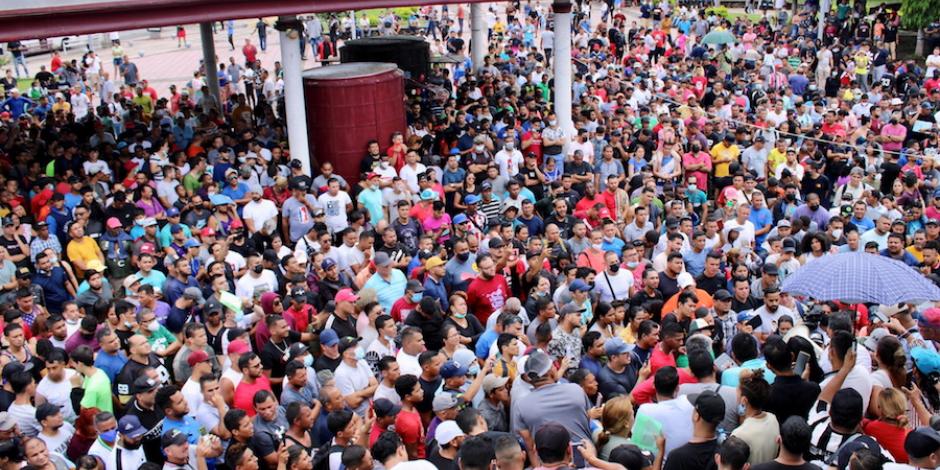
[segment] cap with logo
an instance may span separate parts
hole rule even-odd
[[[131,439],[135,439],[142,436],[147,433],[148,430],[142,424],[136,415],[128,414],[119,419],[117,431],[124,436]]]
[[[161,447],[165,449],[165,448],[176,445],[182,445],[188,443],[188,435],[184,432],[179,429],[171,429],[163,434],[161,438]]]
[[[443,379],[466,376],[468,372],[468,368],[462,366],[456,362],[452,360],[446,362],[441,366],[440,370],[440,374]]]

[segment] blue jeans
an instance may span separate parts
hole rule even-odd
[[[28,77],[30,75],[27,66],[26,59],[24,55],[14,56],[14,67],[17,78],[20,78],[19,67],[22,66],[24,73],[24,75]]]

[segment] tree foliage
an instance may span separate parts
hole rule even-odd
[[[907,28],[915,30],[925,27],[940,17],[940,4],[935,0],[903,0],[900,12],[903,25]]]

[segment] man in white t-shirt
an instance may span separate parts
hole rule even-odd
[[[427,168],[423,164],[418,161],[419,157],[417,153],[413,151],[409,151],[405,157],[406,164],[399,169],[399,175],[406,184],[407,188],[413,193],[417,194],[420,190],[418,183],[418,175],[426,172]]]
[[[41,379],[36,388],[35,402],[37,406],[46,403],[50,403],[61,408],[64,419],[70,422],[74,421],[76,417],[70,402],[70,395],[72,387],[70,379],[78,373],[74,370],[67,368],[68,359],[62,351],[49,352],[46,358],[47,375]]]
[[[58,406],[48,402],[37,406],[36,417],[42,428],[37,437],[46,443],[48,451],[64,455],[75,430],[71,423],[64,421],[62,410]]]
[[[634,281],[632,272],[626,269],[621,269],[621,263],[619,258],[615,252],[607,252],[604,259],[607,263],[607,269],[602,273],[595,277],[595,286],[594,290],[599,296],[599,301],[608,303],[614,300],[626,300],[630,298],[633,289]]]
[[[495,163],[498,165],[500,174],[507,179],[513,178],[518,174],[523,162],[523,156],[521,152],[515,148],[515,141],[513,137],[509,136],[505,141],[502,149],[494,157]]]
[[[346,228],[348,225],[348,212],[352,210],[352,202],[349,196],[345,191],[341,191],[339,181],[335,179],[330,179],[327,184],[328,188],[327,192],[319,196],[318,202],[324,209],[326,217],[325,222],[330,231],[334,233]]]
[[[751,210],[749,205],[745,204],[739,204],[736,209],[736,216],[735,218],[725,222],[723,232],[725,241],[732,230],[740,230],[738,237],[732,244],[733,248],[743,247],[752,248],[755,240],[755,226],[749,219]]]
[[[243,207],[243,218],[250,233],[254,233],[261,229],[268,220],[274,220],[275,222],[279,212],[273,201],[263,198],[261,193],[257,192],[253,192],[250,201]]]
[[[339,349],[342,360],[335,370],[334,375],[337,387],[343,395],[348,406],[359,415],[364,417],[369,408],[370,400],[378,387],[378,383],[365,359],[365,351],[359,347],[360,338],[353,338],[345,337],[340,340]]]
[[[677,396],[678,385],[679,381],[677,370],[673,367],[667,366],[658,369],[654,376],[654,386],[656,390],[656,402],[641,405],[637,410],[635,423],[641,423],[648,419],[654,420],[662,426],[663,434],[666,439],[665,448],[666,456],[672,451],[688,442],[692,437],[692,416],[694,408],[686,396]],[[639,432],[634,427],[634,435]],[[671,384],[672,390],[668,389]]]
[[[261,293],[268,292],[277,292],[278,288],[278,282],[275,274],[270,270],[264,269],[261,263],[261,257],[257,255],[250,255],[247,262],[248,271],[236,284],[236,295],[240,297],[250,299],[257,298],[256,293],[260,296]]]

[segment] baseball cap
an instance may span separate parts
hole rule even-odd
[[[429,269],[446,264],[443,259],[438,256],[434,256],[430,258],[425,262],[425,269],[429,270]]]
[[[940,328],[940,308],[933,307],[927,309],[922,312],[918,321],[919,325],[923,328],[932,328],[936,329]]]
[[[579,291],[582,292],[586,292],[590,290],[590,288],[587,283],[579,279],[575,279],[569,286],[569,292],[575,292]]]
[[[194,367],[196,364],[209,361],[209,357],[207,353],[201,350],[193,350],[190,354],[187,359],[187,363],[190,367]]]
[[[142,227],[148,227],[157,225],[157,222],[155,218],[149,217],[145,217],[147,218],[144,218],[139,221],[139,225]]]
[[[198,306],[201,306],[205,304],[205,300],[200,289],[196,287],[187,287],[183,292],[182,297],[192,300],[195,300]]]
[[[118,423],[118,430],[123,436],[134,439],[147,433],[147,429],[142,425],[138,417],[131,414],[127,414],[120,419]]]
[[[374,262],[376,267],[382,267],[389,266],[392,262],[391,258],[387,253],[380,251],[376,251],[374,258]]]
[[[363,339],[360,337],[345,336],[339,340],[339,345],[338,349],[341,354],[347,350],[351,348],[355,348],[359,343]]]
[[[937,221],[939,220],[935,218],[931,218],[926,221],[925,225],[940,225],[940,221]],[[935,196],[936,197],[940,198],[936,193]],[[940,192],[940,190],[937,191]]]
[[[928,349],[923,347],[914,347],[910,352],[912,361],[919,371],[925,375],[936,374],[940,374],[940,353]]]
[[[870,436],[864,435],[860,435],[851,441],[846,443],[839,448],[836,458],[836,466],[839,470],[843,470],[849,468],[849,463],[852,455],[858,451],[864,449],[870,450],[876,455],[881,454],[881,448],[875,439]]]
[[[184,248],[194,248],[202,246],[199,242],[194,239],[190,238],[184,242]]]
[[[563,449],[569,446],[571,442],[571,436],[569,430],[559,423],[554,421],[549,421],[536,430],[534,437],[537,448]]]
[[[250,348],[246,342],[240,339],[237,339],[232,341],[228,344],[227,351],[228,354],[244,354],[250,352]]]
[[[105,271],[106,269],[105,265],[101,261],[97,259],[91,259],[86,264],[86,271],[92,271],[101,273]]]
[[[678,219],[677,218],[671,216],[666,218],[665,224],[667,228],[674,228],[678,227],[679,223]]]
[[[17,269],[16,276],[17,278],[22,279],[30,278],[32,275],[32,273],[28,267],[21,267]]]
[[[394,403],[388,399],[384,398],[379,398],[374,400],[373,405],[373,409],[377,418],[396,416],[401,411],[401,406]]]
[[[449,360],[442,365],[440,369],[440,374],[443,379],[447,379],[455,377],[466,376],[468,372],[468,368],[462,366],[453,360]]]
[[[889,305],[880,305],[877,311],[887,317],[891,317],[898,314],[908,312],[909,308],[907,304],[893,304]]]
[[[767,263],[763,265],[762,270],[763,274],[774,276],[779,276],[779,270],[776,264],[771,263]]]
[[[481,199],[479,195],[471,194],[466,196],[464,200],[465,204],[475,204],[479,203]],[[486,184],[488,183],[484,183],[482,184]]]
[[[471,350],[467,348],[463,348],[457,350],[453,355],[451,359],[455,362],[463,367],[469,368],[476,360],[475,353]]]
[[[923,426],[910,431],[904,441],[904,450],[911,458],[918,459],[924,458],[940,450],[940,432],[930,427]]]
[[[160,383],[153,379],[145,375],[136,378],[133,383],[131,389],[133,394],[144,393],[157,389],[160,385]]]
[[[716,393],[710,390],[707,390],[698,394],[694,401],[694,408],[705,421],[712,424],[718,424],[724,419],[725,411],[725,404],[723,399]]]
[[[694,320],[690,323],[689,330],[690,335],[705,329],[712,329],[713,325],[709,324],[704,318],[699,318]]]
[[[785,253],[794,253],[796,250],[796,243],[794,239],[787,237],[782,242],[782,251]]]
[[[653,454],[647,451],[641,449],[635,445],[631,444],[623,444],[616,447],[610,451],[608,461],[622,465],[628,470],[641,470],[652,465],[654,460]]]
[[[325,258],[321,263],[321,267],[323,270],[327,270],[335,266],[336,266],[336,261],[330,258]]]
[[[407,281],[405,290],[414,292],[415,293],[419,293],[424,292],[424,288],[420,281],[412,279],[412,280]]]
[[[725,301],[731,300],[732,296],[728,290],[724,289],[718,289],[713,296],[714,300]]]
[[[484,181],[485,182],[481,183],[481,190],[485,191],[488,190],[492,190],[492,185],[490,182]]]
[[[140,250],[139,250],[141,254],[153,254],[156,252],[156,248],[153,243],[148,242],[141,244]]]
[[[683,272],[677,276],[677,282],[679,289],[683,289],[694,284],[694,280],[691,274],[687,272]]]
[[[200,235],[203,237],[209,237],[216,236],[216,233],[214,229],[210,227],[205,227],[200,231]]]
[[[345,288],[339,290],[335,296],[334,300],[336,303],[343,302],[356,302],[360,298],[351,290],[353,289]]]
[[[560,318],[570,314],[580,314],[585,312],[587,308],[580,307],[572,303],[568,303],[562,307],[559,313]]]
[[[540,350],[536,350],[529,355],[525,363],[524,369],[524,373],[531,378],[538,378],[542,377],[550,371],[552,366],[552,359],[544,352]]]
[[[872,352],[875,352],[878,344],[881,339],[890,335],[886,328],[878,328],[871,331],[868,336],[864,339],[863,344],[865,348]]]
[[[171,429],[163,434],[161,438],[161,447],[166,448],[175,445],[180,445],[184,444],[188,442],[188,435],[184,432],[179,429]]]
[[[171,225],[169,230],[171,234],[174,234],[182,232],[183,230],[182,226],[178,224],[174,224],[172,225]]]
[[[60,413],[61,409],[60,407],[48,402],[46,402],[36,407],[35,417],[36,421],[41,422],[45,419],[56,414]]]
[[[604,345],[605,352],[607,356],[612,356],[630,352],[631,352],[635,346],[626,344],[620,337],[615,337],[607,340]]]
[[[136,274],[130,274],[123,280],[122,284],[125,289],[129,289],[136,283],[140,282],[140,277]]]
[[[106,227],[109,229],[119,228],[123,226],[122,225],[119,219],[115,217],[111,217],[107,219],[106,223]]]
[[[743,311],[738,313],[736,317],[736,321],[739,323],[746,322],[756,316],[756,315],[753,314],[751,310],[746,310],[748,311]]]
[[[493,237],[489,239],[488,244],[489,249],[497,249],[501,248],[505,246],[505,244],[501,238],[497,237]]]
[[[457,438],[465,435],[456,422],[452,420],[448,420],[443,422],[437,426],[435,433],[435,440],[441,445],[445,445],[450,443]]]
[[[339,344],[339,338],[335,330],[331,329],[324,329],[319,336],[320,344],[327,346],[333,346]]]
[[[424,189],[420,194],[420,199],[423,201],[433,201],[438,200],[438,194],[436,191],[429,189]]]
[[[288,357],[292,359],[300,356],[307,353],[309,349],[307,345],[298,342],[291,345],[288,350]]]
[[[462,213],[457,215],[453,218],[453,224],[457,225],[468,222],[469,220],[465,214]]]
[[[496,389],[504,386],[508,383],[509,377],[498,376],[491,374],[486,375],[483,381],[482,386],[484,393],[487,394]]]
[[[166,216],[169,217],[175,217],[180,215],[180,211],[175,207],[171,207],[165,211]]]
[[[447,392],[443,392],[436,395],[435,396],[432,403],[432,408],[434,412],[444,411],[461,405],[464,401],[462,398],[459,398],[452,394]]]
[[[298,286],[291,289],[290,293],[290,297],[301,300],[306,299],[306,295],[307,291],[302,287]]]

